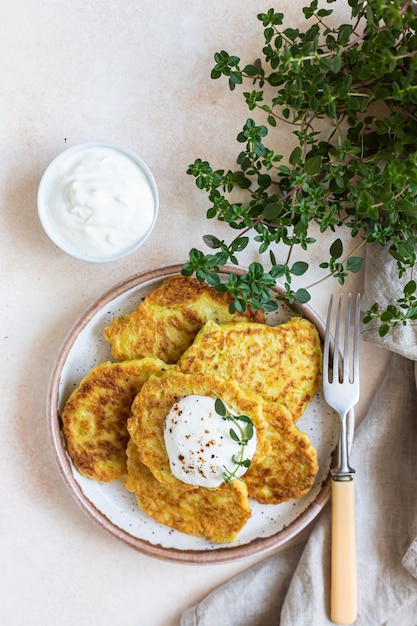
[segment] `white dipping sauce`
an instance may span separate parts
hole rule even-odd
[[[110,147],[94,146],[70,154],[57,165],[54,183],[50,186],[49,201],[49,219],[61,241],[80,253],[97,258],[103,258],[120,254],[132,247],[152,228],[155,210],[155,198],[147,176],[137,163],[126,154]]]
[[[164,439],[173,475],[184,483],[210,488],[217,487],[223,483],[226,472],[234,472],[237,464],[232,460],[239,458],[242,446],[231,438],[229,433],[231,428],[238,434],[238,426],[231,421],[223,419],[215,410],[215,400],[211,397],[196,395],[189,395],[174,404],[165,420],[164,427]],[[244,447],[244,459],[251,460],[256,450],[256,432],[254,428],[253,436]],[[242,476],[248,469],[241,465],[236,472],[236,476]]]

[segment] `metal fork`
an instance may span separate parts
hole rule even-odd
[[[333,297],[330,298],[327,318],[323,359],[323,392],[326,403],[340,415],[340,424],[337,465],[332,471],[332,533],[331,580],[331,620],[337,624],[351,624],[357,617],[356,551],[355,532],[354,493],[354,470],[349,463],[347,432],[347,415],[358,402],[360,389],[359,380],[359,338],[360,316],[360,294],[356,299],[356,308],[354,318],[353,349],[351,339],[351,294],[349,294],[346,311],[343,350],[339,348],[339,338],[341,334],[342,310],[342,297],[338,302],[334,335],[333,340],[331,332]]]

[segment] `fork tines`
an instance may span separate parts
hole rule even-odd
[[[352,350],[349,352],[351,325],[352,294],[348,293],[345,317],[343,351],[339,347],[341,330],[342,308],[342,296],[339,296],[337,307],[334,337],[332,339],[331,330],[331,326],[333,302],[333,294],[330,298],[327,317],[323,359],[323,375],[328,375],[329,367],[329,354],[331,359],[330,373],[339,372],[339,382],[348,381],[352,384],[354,380],[359,380],[359,339],[360,317],[360,293],[356,297],[356,306],[354,314]],[[349,364],[352,356],[352,366]],[[329,382],[333,382],[330,377]]]

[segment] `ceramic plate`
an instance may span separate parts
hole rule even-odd
[[[238,542],[221,546],[173,530],[154,521],[138,508],[135,497],[122,486],[122,481],[104,484],[93,481],[80,475],[68,456],[61,428],[60,413],[68,397],[87,373],[98,364],[112,359],[109,346],[103,337],[102,330],[116,317],[133,311],[149,291],[155,288],[168,276],[180,273],[181,265],[162,268],[131,277],[105,294],[89,308],[69,333],[59,354],[53,371],[48,397],[48,423],[58,465],[65,481],[78,503],[100,526],[119,539],[145,554],[177,562],[206,563],[231,561],[283,547],[315,519],[329,497],[329,471],[337,442],[338,418],[325,403],[319,391],[296,426],[309,435],[318,452],[319,472],[313,489],[303,498],[276,505],[261,505],[252,501],[252,516],[240,533]],[[323,322],[308,306],[302,306],[301,313],[316,325],[323,336]],[[281,306],[278,312],[268,315],[268,323],[273,324],[284,321],[292,314]]]

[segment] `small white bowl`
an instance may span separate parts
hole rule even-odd
[[[147,166],[133,151],[112,142],[90,141],[78,144],[63,151],[49,165],[42,176],[38,190],[37,201],[39,218],[44,231],[56,246],[66,253],[81,260],[93,262],[105,262],[118,260],[137,250],[149,236],[155,225],[159,208],[159,196],[155,179]]]

